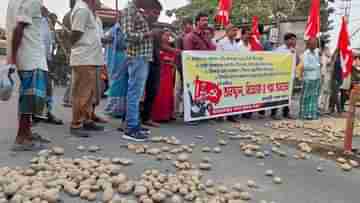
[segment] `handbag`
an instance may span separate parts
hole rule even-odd
[[[11,97],[15,87],[15,82],[12,77],[12,75],[15,71],[15,69],[14,65],[0,65],[0,100],[3,101],[9,101]]]

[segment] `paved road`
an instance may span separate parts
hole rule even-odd
[[[297,161],[291,157],[297,150],[282,145],[283,150],[290,154],[286,159],[273,155],[263,160],[246,157],[240,152],[239,141],[230,141],[230,144],[222,148],[223,152],[219,154],[204,154],[199,150],[204,146],[215,147],[217,142],[217,137],[215,130],[219,128],[231,130],[230,123],[217,123],[207,122],[195,127],[187,126],[180,122],[169,124],[164,124],[160,130],[153,130],[153,135],[166,136],[175,136],[185,144],[197,143],[197,147],[190,158],[197,164],[203,156],[210,156],[213,161],[213,169],[205,175],[205,179],[211,179],[228,186],[239,182],[245,185],[248,180],[256,181],[260,188],[250,191],[254,198],[251,202],[257,203],[262,199],[279,203],[359,203],[360,174],[358,170],[347,173],[342,172],[333,161],[323,160],[319,157],[313,155],[309,160]],[[54,144],[65,148],[65,157],[78,157],[86,154],[75,151],[78,145],[101,145],[102,151],[97,155],[111,157],[124,157],[133,159],[135,164],[126,169],[128,174],[133,177],[137,177],[146,169],[151,168],[174,171],[172,164],[168,161],[159,162],[147,155],[134,155],[119,145],[128,143],[121,139],[121,134],[115,130],[119,121],[113,120],[107,127],[107,132],[96,135],[89,139],[80,139],[71,137],[68,132],[70,117],[70,109],[65,109],[60,105],[61,97],[55,98],[58,103],[55,109],[56,113],[66,121],[66,125],[61,127],[42,124],[36,127],[37,131],[52,138]],[[0,103],[0,166],[25,166],[30,158],[36,154],[29,153],[10,153],[8,150],[12,143],[16,132],[16,97],[12,102]],[[274,185],[271,178],[265,177],[264,172],[271,168],[285,183],[281,185]],[[267,133],[272,133],[267,129],[263,128],[264,120],[255,119],[250,121],[242,121],[250,124],[258,130]],[[321,164],[326,170],[320,174],[316,169]],[[81,202],[83,201],[65,198],[65,202]],[[198,135],[204,136],[203,140],[195,139]],[[62,95],[62,90],[56,90],[57,95]]]

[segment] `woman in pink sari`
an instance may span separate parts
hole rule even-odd
[[[180,52],[180,51],[172,47],[170,40],[171,34],[168,30],[160,33],[161,38],[160,61],[160,83],[157,95],[154,102],[152,110],[152,120],[158,122],[164,122],[172,120],[175,118],[174,115],[175,95],[174,95],[176,68],[175,63],[176,57]]]

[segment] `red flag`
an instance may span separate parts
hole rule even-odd
[[[215,17],[215,21],[219,24],[223,25],[224,26],[228,26],[226,25],[230,24],[230,15],[232,7],[232,0],[219,0],[219,2],[217,14]]]
[[[339,37],[338,42],[338,47],[340,54],[341,63],[342,69],[342,74],[343,78],[345,78],[349,76],[351,74],[352,70],[353,60],[353,56],[352,49],[350,45],[350,41],[349,34],[347,26],[347,22],[345,17],[342,18],[342,23]]]
[[[254,16],[252,22],[252,28],[250,40],[249,42],[251,47],[251,51],[262,51],[263,49],[263,47],[260,40],[260,35],[261,37],[259,30],[259,25],[258,21],[259,21],[257,16]]]
[[[311,38],[318,38],[320,35],[320,0],[312,0],[312,2],[310,10],[306,28],[305,33],[305,37],[304,35],[305,40],[307,40]]]
[[[222,91],[219,85],[212,83],[212,82],[200,80],[197,78],[195,81],[195,91],[194,98],[195,100],[199,100],[208,101],[214,104],[218,104],[220,101],[222,95]]]

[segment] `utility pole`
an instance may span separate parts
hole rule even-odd
[[[345,135],[344,144],[344,153],[347,154],[353,154],[354,149],[352,145],[353,137],[354,123],[356,107],[356,102],[355,97],[359,95],[359,91],[356,91],[356,85],[351,91],[351,95],[348,113],[346,123]],[[344,16],[345,16],[347,23],[348,25],[350,20],[351,6],[351,0],[342,0],[343,17]]]

